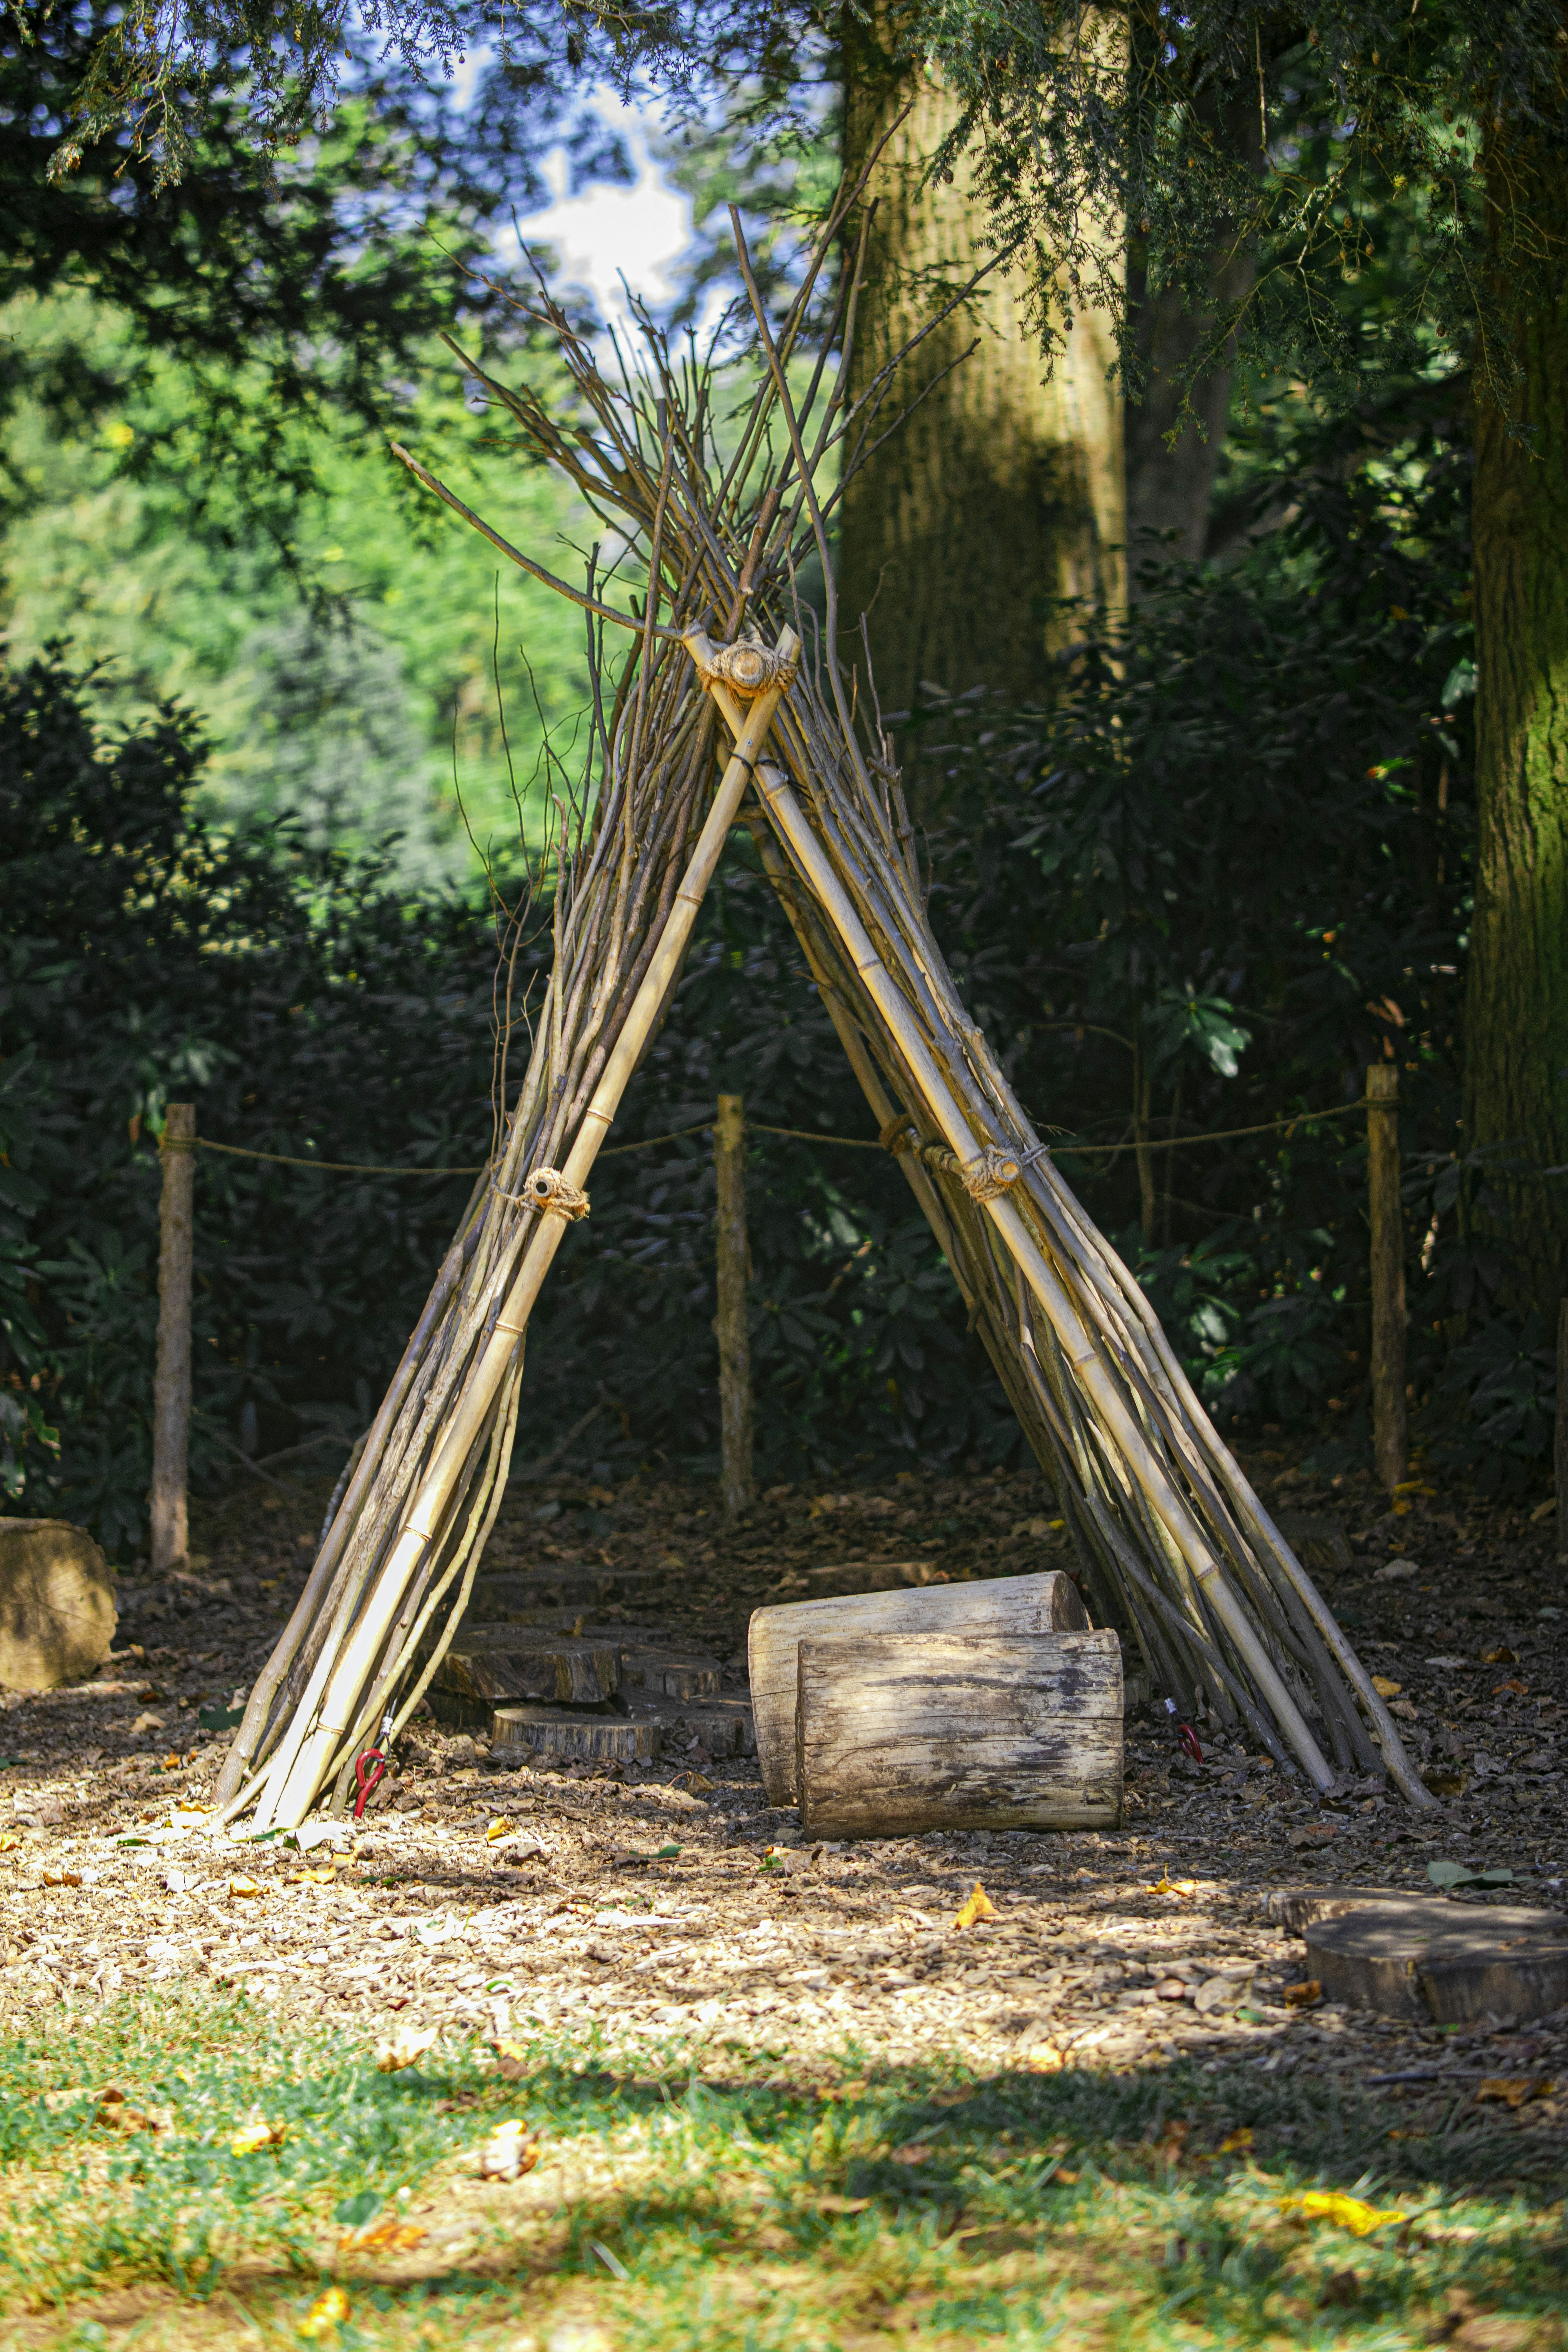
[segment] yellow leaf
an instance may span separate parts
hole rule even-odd
[[[977,1881],[955,1917],[953,1923],[955,1929],[962,1931],[983,1920],[995,1916],[995,1907]]]
[[[0,1853],[11,1852],[21,1847],[24,1842],[20,1837],[10,1833],[0,1834]]]
[[[249,1898],[260,1896],[265,1889],[250,1876],[240,1875],[230,1878],[227,1890],[232,1898]]]
[[[341,2286],[333,2284],[319,2295],[305,2316],[299,2324],[297,2333],[307,2339],[319,2340],[335,2333],[349,2315],[351,2306],[346,2294]]]
[[[1535,2096],[1549,2096],[1555,2088],[1552,2077],[1494,2077],[1482,2079],[1475,2094],[1478,2102],[1500,2102],[1515,2110]]]
[[[1224,2154],[1241,2152],[1251,2149],[1254,2144],[1254,2132],[1251,2126],[1241,2126],[1233,2130],[1220,2142],[1218,2152]]]
[[[376,2053],[376,2066],[378,2071],[390,2074],[413,2066],[434,2044],[438,2037],[439,2028],[418,2029],[398,2028],[390,2041],[378,2043]]]
[[[495,2055],[498,2070],[504,2081],[513,2082],[520,2080],[529,2070],[528,2054],[522,2047],[504,2039],[498,2038],[490,2044]]]
[[[1298,2213],[1305,2219],[1325,2219],[1363,2237],[1391,2224],[1402,2224],[1407,2217],[1399,2209],[1375,2209],[1346,2192],[1307,2191],[1279,2200],[1279,2210],[1286,2214]]]
[[[43,1874],[43,1882],[46,1886],[80,1886],[82,1883],[80,1874],[70,1870],[46,1870]]]
[[[514,1825],[510,1817],[500,1816],[491,1820],[487,1826],[486,1834],[487,1843],[492,1843],[510,1833]]]
[[[231,2136],[229,2144],[232,2153],[240,2156],[253,2154],[282,2144],[286,2137],[286,2126],[282,2124],[274,2124],[258,2116]]]
[[[428,2233],[418,2224],[394,2219],[345,2233],[339,2241],[339,2252],[409,2250],[421,2243]]]
[[[1386,1699],[1401,1696],[1403,1689],[1403,1685],[1384,1675],[1374,1675],[1372,1678],[1373,1685],[1377,1694]]]
[[[305,1869],[289,1874],[289,1884],[307,1884],[331,1885],[336,1883],[336,1864],[323,1866]]]
[[[1316,2005],[1321,2000],[1321,1982],[1317,1979],[1303,1979],[1285,1987],[1282,1997],[1288,2006],[1303,2008]]]
[[[529,2140],[527,2123],[512,2118],[495,2126],[489,2140],[476,2151],[477,2169],[481,2177],[512,2180],[532,2169],[539,2162],[539,2148]]]
[[[1149,1892],[1173,1894],[1183,1899],[1190,1899],[1197,1890],[1197,1882],[1192,1880],[1178,1882],[1170,1880],[1167,1871],[1163,1873],[1161,1881],[1148,1887]]]

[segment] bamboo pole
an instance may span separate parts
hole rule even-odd
[[[402,1530],[341,1651],[322,1651],[330,1670],[322,1682],[312,1723],[303,1704],[297,1713],[297,1728],[275,1758],[257,1812],[258,1826],[297,1827],[313,1801],[351,1722],[410,1584],[439,1533],[458,1483],[503,1383],[569,1218],[543,1199],[513,1285],[448,1416],[438,1451],[403,1520]],[[683,960],[696,918],[787,683],[787,677],[767,686],[752,705],[636,998],[559,1176],[548,1171],[561,1200],[580,1193]],[[785,630],[777,650],[792,665],[800,648],[793,631]]]
[[[160,1209],[159,1310],[153,1411],[153,1455],[150,1503],[152,1566],[155,1573],[164,1571],[187,1557],[187,1471],[191,1386],[191,1339],[195,1112],[192,1103],[169,1103],[159,1149],[163,1172]]]
[[[1406,1316],[1397,1103],[1398,1066],[1387,1062],[1372,1065],[1367,1071],[1371,1303],[1371,1377],[1374,1459],[1379,1480],[1390,1492],[1405,1480],[1407,1465],[1405,1365]]]
[[[720,1095],[714,1140],[717,1202],[715,1330],[718,1342],[721,1454],[721,1492],[726,1518],[736,1519],[754,1500],[752,1468],[752,1404],[747,1318],[748,1250],[746,1223],[744,1127],[742,1097]]]

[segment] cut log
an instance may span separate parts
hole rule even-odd
[[[1320,1982],[1327,1998],[1379,2013],[1440,2023],[1467,2023],[1510,2016],[1521,2021],[1542,2016],[1568,2002],[1568,1916],[1531,1906],[1464,1904],[1395,1891],[1331,1886],[1281,1890],[1270,1898],[1269,1913],[1307,1942],[1305,1973]]]
[[[664,1752],[699,1739],[711,1758],[750,1755],[755,1744],[752,1708],[743,1699],[707,1696],[685,1699],[643,1696],[633,1691],[627,1700],[630,1720],[657,1726]]]
[[[1011,1635],[952,1632],[943,1625],[904,1635],[804,1640],[798,1644],[796,1770],[803,1832],[809,1837],[899,1836],[935,1829],[1119,1827],[1122,1798],[1122,1686],[1120,1643],[1111,1631]]]
[[[627,1643],[619,1649],[621,1678],[629,1694],[682,1701],[717,1695],[720,1689],[723,1671],[719,1660],[702,1654],[658,1645]]]
[[[613,1696],[620,1685],[620,1646],[616,1645],[505,1625],[464,1627],[440,1663],[427,1695],[439,1717],[438,1696],[462,1702],[481,1722],[494,1707],[529,1701],[593,1706]]]
[[[759,1610],[752,1614],[748,1634],[748,1663],[757,1751],[765,1793],[774,1806],[793,1801],[796,1792],[795,1756],[798,1644],[805,1638],[913,1636],[931,1631],[1012,1635],[1087,1629],[1088,1618],[1077,1589],[1069,1577],[1057,1570],[1026,1576],[797,1602]]]
[[[652,1761],[659,1752],[661,1728],[657,1722],[610,1715],[571,1714],[546,1706],[519,1706],[497,1709],[492,1719],[491,1761],[505,1761],[508,1750],[515,1750],[520,1762],[533,1758],[553,1761]]]
[[[79,1528],[57,1519],[0,1519],[0,1685],[28,1692],[46,1691],[94,1670],[108,1658],[118,1625],[115,1577],[100,1547]]]

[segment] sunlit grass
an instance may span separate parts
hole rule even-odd
[[[1552,2148],[1501,2124],[1396,2142],[1374,2101],[1244,2069],[965,2076],[956,2065],[881,2070],[851,2049],[830,2063],[710,2042],[700,2053],[526,2042],[522,2078],[505,2083],[480,2042],[448,2039],[416,2068],[384,2075],[362,2032],[292,2033],[254,2007],[139,2000],[11,2044],[0,2063],[0,2273],[8,2345],[158,2347],[290,2342],[322,2287],[339,2277],[350,2304],[337,2343],[393,2347],[658,2347],[664,2352],[763,2352],[889,2344],[1174,2347],[1265,2345],[1415,2347],[1440,2329],[1502,2352],[1559,2344],[1564,2268]],[[523,2116],[541,2140],[539,2168],[519,2184],[478,2181],[455,2161],[503,2117]],[[1415,2218],[1363,2238],[1282,2213],[1281,2199],[1307,2186],[1339,2188]],[[405,2252],[341,2254],[342,2209],[353,2199],[426,2233]],[[168,2127],[126,2135],[99,2120],[110,2087]],[[240,2156],[230,2141],[258,2116],[282,2133],[275,2147]],[[87,2096],[50,2106],[43,2095],[80,2085]]]

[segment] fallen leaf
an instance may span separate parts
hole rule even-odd
[[[512,2082],[521,2079],[530,2070],[530,2062],[526,2052],[515,2043],[498,2038],[489,2044],[496,2057],[497,2070],[504,2081]]]
[[[1491,1693],[1492,1697],[1506,1694],[1522,1696],[1528,1695],[1528,1685],[1521,1680],[1510,1679],[1494,1687]]]
[[[1418,1564],[1405,1558],[1396,1558],[1373,1572],[1373,1580],[1385,1582],[1405,1580],[1420,1574]]]
[[[1279,2210],[1285,2214],[1299,2214],[1305,2220],[1326,2219],[1361,2237],[1391,2224],[1405,2222],[1406,2216],[1398,2209],[1377,2209],[1345,2192],[1310,2190],[1279,2200]]]
[[[294,1885],[307,1884],[331,1885],[336,1884],[336,1864],[308,1868],[289,1874],[289,1883]]]
[[[509,2120],[495,2126],[489,2140],[473,2153],[479,2178],[514,2180],[534,2168],[539,2160],[539,2148],[528,2137],[528,2125],[521,2120]]]
[[[930,2145],[911,2141],[891,2151],[889,2160],[905,2167],[917,2167],[925,2163],[934,2152]]]
[[[1025,2071],[1047,2074],[1058,2073],[1064,2070],[1066,2063],[1064,2053],[1054,2043],[1047,2042],[1029,2053],[1024,2061]]]
[[[406,2251],[421,2243],[428,2234],[422,2226],[412,2222],[393,2219],[347,2231],[339,2241],[338,2253],[382,2251]]]
[[[1250,2150],[1254,2145],[1255,2135],[1252,2126],[1240,2126],[1231,2131],[1220,2143],[1218,2152],[1222,2154],[1229,2154]]]
[[[134,1718],[130,1727],[130,1733],[133,1738],[152,1729],[164,1727],[164,1717],[150,1710],[144,1710]]]
[[[955,1916],[953,1923],[954,1928],[960,1931],[965,1930],[978,1922],[996,1916],[994,1906],[977,1881]]]
[[[1197,1892],[1197,1882],[1193,1880],[1176,1882],[1169,1879],[1168,1872],[1164,1872],[1160,1882],[1149,1887],[1148,1891],[1158,1894],[1166,1893],[1173,1894],[1183,1899],[1189,1899]]]
[[[1482,1654],[1481,1663],[1488,1664],[1516,1664],[1520,1662],[1517,1654],[1506,1645],[1500,1645]]]
[[[1550,2096],[1556,2087],[1554,2077],[1493,2077],[1482,2079],[1474,2095],[1478,2103],[1498,2102],[1516,2110],[1533,2098]]]
[[[246,1874],[229,1878],[228,1892],[233,1898],[251,1898],[262,1895],[265,1891],[259,1883]]]
[[[1383,1697],[1389,1698],[1400,1696],[1404,1686],[1399,1683],[1381,1675],[1373,1675],[1372,1681],[1373,1689]]]
[[[503,1815],[491,1819],[488,1824],[485,1834],[487,1843],[492,1844],[507,1835],[513,1830],[514,1824],[510,1818]]]
[[[307,2339],[319,2340],[337,2332],[338,2328],[348,2319],[351,2307],[348,2296],[341,2286],[334,2284],[319,2295],[298,2325],[297,2333]]]
[[[813,2200],[816,2210],[831,2214],[851,2214],[868,2210],[873,2201],[868,2198],[849,2198],[835,2192],[826,2192]]]
[[[398,2027],[391,2039],[377,2044],[375,2061],[377,2071],[385,2074],[395,2073],[415,2065],[431,2048],[438,2039],[439,2028],[417,2029],[410,2027]]]
[[[1320,1822],[1303,1825],[1291,1830],[1288,1835],[1288,1843],[1294,1848],[1321,1845],[1332,1841],[1339,1833],[1339,1825],[1332,1822]]]
[[[252,2119],[231,2136],[229,2142],[231,2152],[238,2156],[245,2156],[283,2145],[288,2129],[283,2123],[274,2124],[259,2116]]]
[[[1441,1799],[1449,1799],[1463,1793],[1468,1782],[1468,1774],[1461,1770],[1446,1771],[1429,1769],[1420,1776],[1430,1793]]]
[[[43,1884],[47,1886],[80,1886],[83,1881],[79,1873],[68,1870],[46,1870],[43,1874]]]
[[[1282,1999],[1287,2006],[1305,2008],[1316,2005],[1321,2000],[1322,1989],[1319,1979],[1303,1979],[1283,1988]]]
[[[124,2093],[117,2088],[110,2088],[100,2095],[94,2121],[100,2127],[130,2135],[146,2131],[154,2133],[168,2127],[173,2118],[166,2113],[141,2109],[128,2101]]]
[[[11,1852],[21,1847],[24,1843],[23,1838],[12,1833],[0,1834],[0,1853]]]

